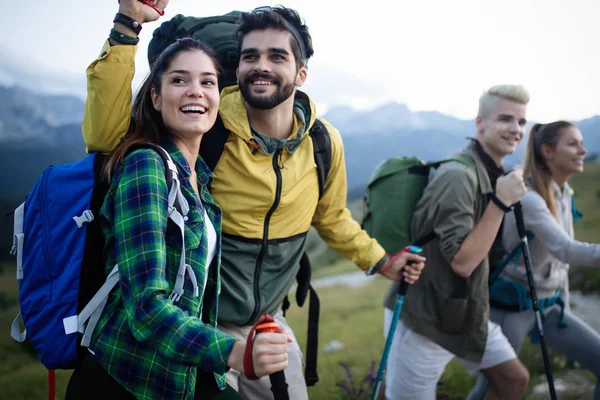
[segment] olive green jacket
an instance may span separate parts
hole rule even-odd
[[[412,221],[412,238],[420,238],[433,231],[437,237],[423,247],[427,262],[420,279],[409,288],[400,318],[407,327],[431,340],[461,358],[479,362],[483,354],[487,338],[487,323],[489,318],[488,287],[489,263],[487,256],[468,278],[463,278],[453,272],[451,261],[460,249],[464,240],[482,216],[488,204],[493,189],[489,177],[473,143],[461,152],[473,159],[475,168],[456,162],[445,163],[435,172],[417,205]],[[391,287],[386,298],[386,306],[391,309],[395,301],[395,288]]]

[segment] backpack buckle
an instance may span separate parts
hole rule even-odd
[[[90,210],[85,210],[81,216],[77,216],[73,217],[73,219],[77,224],[78,228],[82,227],[84,223],[88,223],[93,221],[94,220],[94,216],[92,211]]]

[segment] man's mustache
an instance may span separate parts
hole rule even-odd
[[[276,77],[272,75],[268,74],[260,73],[253,73],[245,78],[244,81],[245,84],[249,84],[252,82],[250,81],[258,80],[262,80],[260,79],[272,81],[274,85],[280,85],[280,80]]]

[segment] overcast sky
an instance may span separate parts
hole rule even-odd
[[[390,0],[347,1],[329,0],[288,0],[280,3],[298,10],[306,21],[313,37],[315,56],[309,63],[309,77],[304,89],[317,103],[322,114],[327,107],[341,104],[364,110],[392,101],[404,102],[413,110],[434,110],[466,119],[475,117],[478,96],[485,88],[498,83],[522,83],[531,93],[528,119],[544,122],[557,119],[582,119],[600,113],[600,0],[435,0],[394,1]],[[40,90],[85,93],[85,68],[97,55],[112,25],[112,19],[117,10],[117,0],[62,0],[51,2],[44,0],[1,0],[3,14],[0,28],[0,64],[12,64],[11,68],[0,69],[0,82],[35,84]],[[136,85],[147,73],[146,49],[155,26],[176,14],[203,16],[221,14],[235,9],[248,10],[260,5],[277,4],[234,0],[172,0],[165,15],[159,22],[144,26],[137,56]],[[38,84],[36,78],[45,81]]]

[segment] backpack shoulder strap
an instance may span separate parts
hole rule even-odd
[[[488,286],[491,286],[500,276],[508,264],[512,262],[517,263],[522,254],[522,246],[520,242],[516,247],[501,260],[493,266],[491,268],[488,279]],[[529,241],[533,240],[536,236],[530,231],[526,231],[526,235],[528,240]]]
[[[102,281],[98,274],[105,269],[97,267],[98,271],[92,271],[83,264],[81,273],[87,277],[83,281],[92,281],[86,286],[80,283],[78,314],[69,318],[69,323],[65,322],[65,329],[67,334],[78,331],[83,333],[80,343],[82,347],[89,347],[91,340],[91,336],[99,320],[110,293],[119,281],[119,274],[117,265],[115,265],[109,275]],[[150,149],[159,155],[164,166],[166,182],[169,193],[168,198],[168,207],[174,209],[169,214],[169,219],[177,225],[181,234],[182,244],[182,252],[184,252],[184,216],[189,212],[189,205],[183,196],[179,179],[179,171],[177,165],[172,159],[166,150],[158,145],[150,143],[138,143],[129,147],[128,154],[141,149]],[[84,260],[94,255],[104,261],[104,257],[98,257],[98,254],[92,254],[92,250],[101,244],[97,241],[103,239],[101,232],[94,234],[91,238],[88,230],[84,252]],[[181,261],[175,286],[174,295],[180,296],[186,271],[185,263]],[[98,191],[93,202],[105,195],[104,189],[94,187],[94,191]],[[104,160],[99,158],[98,165],[94,166],[96,170],[96,177],[99,177],[99,166]],[[103,186],[108,183],[102,181]],[[102,282],[101,287],[96,286]],[[84,308],[79,308],[85,304]],[[91,241],[95,241],[94,245]]]
[[[472,157],[463,153],[456,153],[446,159],[434,162],[431,162],[419,167],[428,173],[431,168],[437,169],[443,164],[450,162],[456,162],[460,163],[464,165],[474,173],[477,185],[479,185],[478,175],[477,174],[475,162]]]
[[[305,381],[308,387],[313,386],[319,381],[317,369],[318,347],[318,338],[320,311],[320,300],[315,290],[311,284],[311,264],[306,250],[302,255],[300,261],[300,267],[296,278],[298,285],[296,292],[296,302],[299,307],[303,307],[308,293],[310,295],[310,299],[308,315],[308,326],[306,344]],[[284,313],[289,306],[289,299],[285,305]]]
[[[570,187],[569,191],[571,195],[571,210],[573,218],[573,223],[576,224],[580,221],[578,220],[583,217],[583,213],[579,210],[577,209],[576,204],[575,194],[574,190]]]
[[[212,172],[213,172],[222,154],[230,132],[226,129],[219,114],[215,123],[211,129],[203,135],[202,142],[200,148],[200,155]]]
[[[445,159],[438,161],[427,163],[422,167],[431,168],[439,168],[443,164],[454,161],[454,162],[458,162],[466,166],[471,170],[475,171],[475,161],[469,156],[465,154],[461,153],[457,153]]]
[[[319,200],[323,195],[327,177],[331,168],[332,156],[332,152],[331,139],[328,131],[323,122],[318,119],[317,118],[309,132],[309,135],[313,141],[314,157],[317,168],[318,179],[319,183]]]
[[[296,277],[298,284],[296,292],[296,301],[299,307],[302,307],[308,294],[310,294],[310,298],[308,322],[308,331],[306,349],[305,379],[307,386],[314,386],[319,380],[317,369],[318,337],[318,331],[320,311],[320,301],[316,292],[311,284],[311,264],[306,250],[302,255],[300,262],[300,267]],[[332,155],[331,140],[328,130],[320,120],[316,119],[309,132],[313,144],[314,158],[317,167],[317,171],[319,187],[319,200],[323,195],[327,176],[331,168]],[[283,302],[282,309],[285,314],[290,305],[287,295]]]
[[[458,153],[449,157],[447,161],[453,161],[458,162],[464,165],[470,169],[474,172],[476,172],[476,167],[475,162],[472,157],[466,154],[462,153]]]
[[[97,292],[105,281],[106,277],[104,269],[106,258],[106,254],[97,250],[103,248],[105,242],[105,238],[100,225],[100,218],[95,218],[88,224],[81,268],[81,276],[86,279],[80,279],[78,299],[78,306],[77,313],[81,312]],[[94,215],[97,216],[111,184],[102,173],[106,160],[106,155],[102,153],[96,153],[94,160],[94,174],[95,178],[90,203],[90,208]]]
[[[189,211],[189,204],[185,198],[181,190],[182,185],[179,179],[180,173],[177,165],[165,149],[157,145],[149,143],[142,143],[142,144],[131,146],[128,152],[142,148],[153,149],[161,158],[165,167],[168,192],[168,219],[176,225],[181,235],[181,256],[176,280],[173,291],[169,298],[175,302],[179,301],[183,293],[184,280],[187,273],[192,282],[194,298],[198,296],[198,285],[197,280],[193,272],[188,267],[185,262],[185,224],[185,218]]]
[[[409,170],[410,173],[428,175],[431,168],[437,169],[443,164],[454,161],[462,164],[466,166],[475,174],[476,184],[477,186],[479,184],[478,177],[476,172],[475,161],[468,155],[461,153],[457,153],[446,159],[421,165],[412,166]],[[421,247],[428,243],[436,237],[436,233],[432,231],[425,235],[414,241],[413,245]]]

